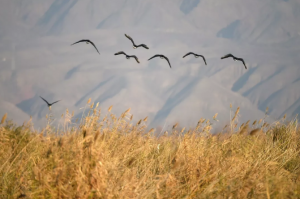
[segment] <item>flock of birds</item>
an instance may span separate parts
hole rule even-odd
[[[231,54],[228,54],[220,58],[222,59],[231,58],[229,57],[233,58],[234,61],[241,61],[246,69],[247,69],[247,67],[245,63],[243,58],[238,58]],[[149,47],[147,45],[143,44],[136,45],[134,41],[129,35],[125,34],[125,38],[126,37],[132,42],[134,50],[135,49],[141,47],[146,48],[144,49],[149,49]],[[135,55],[127,55],[124,51],[120,51],[114,54],[115,55],[126,55],[124,56],[128,59],[133,58],[135,59],[137,63],[140,63],[137,56]],[[72,45],[77,44],[83,42],[84,42],[87,44],[91,44],[96,50],[100,55],[100,53],[95,44],[91,41],[87,39],[82,39],[70,45]],[[204,62],[206,66],[207,64],[205,57],[203,55],[197,54],[193,52],[189,52],[182,57],[184,58],[190,55],[194,55],[195,58],[202,57],[202,58]],[[164,55],[160,54],[156,54],[148,59],[148,61],[154,58],[158,57],[167,61],[171,69],[171,65],[169,59]],[[50,110],[52,105],[60,101],[62,100],[59,100],[52,103],[50,103],[46,100],[40,96],[42,100],[44,100],[47,104]]]

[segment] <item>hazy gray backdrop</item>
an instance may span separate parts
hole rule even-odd
[[[152,126],[169,125],[179,122],[181,126],[195,126],[200,118],[211,118],[215,113],[219,113],[218,119],[222,125],[229,121],[229,106],[231,102],[234,109],[241,106],[241,121],[259,119],[263,117],[265,108],[269,107],[270,118],[275,120],[286,114],[290,119],[300,112],[300,0],[138,0],[49,0],[45,1],[27,0],[1,0],[0,5],[0,116],[7,112],[9,117],[20,123],[32,116],[37,126],[45,125],[45,116],[48,112],[47,106],[39,97],[40,95],[50,101],[63,100],[52,107],[52,112],[58,119],[67,108],[79,117],[89,97],[100,104],[101,108],[106,111],[109,106],[114,105],[112,112],[118,115],[130,107],[135,120],[149,116],[148,124]],[[242,64],[231,59],[221,60],[220,56],[230,53],[245,59],[249,70],[245,70]],[[137,55],[142,63],[138,64],[132,59],[128,60],[123,56],[113,56],[120,50]],[[101,56],[88,44],[69,45],[81,39],[91,39],[100,50]],[[149,50],[141,48],[133,49],[131,43],[123,34],[129,34],[137,43],[144,43],[149,46]],[[203,61],[190,56],[183,59],[182,55],[190,51],[206,56],[208,66],[204,65]],[[146,60],[155,54],[163,54],[169,57],[172,66],[171,70],[165,60],[158,59]]]

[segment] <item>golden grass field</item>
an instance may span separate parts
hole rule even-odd
[[[211,122],[202,118],[194,129],[181,129],[175,124],[171,131],[159,134],[155,129],[146,130],[147,117],[134,125],[128,109],[119,118],[111,114],[111,106],[107,115],[102,115],[98,105],[91,104],[90,99],[87,105],[86,116],[76,123],[72,123],[72,114],[67,111],[62,115],[63,125],[58,130],[51,126],[51,115],[48,115],[48,125],[40,131],[33,130],[31,121],[26,122],[21,126],[17,126],[6,119],[7,115],[3,116],[0,126],[0,198],[172,198],[300,198],[300,159],[299,155],[300,147],[300,132],[297,125],[297,119],[289,123],[283,119],[273,124],[266,124],[263,119],[238,125],[239,109],[232,116],[231,123],[218,134],[211,134]]]

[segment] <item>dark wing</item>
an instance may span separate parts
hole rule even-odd
[[[59,101],[56,101],[50,104],[51,106],[56,103],[62,100],[57,100]]]
[[[124,54],[126,56],[127,56],[126,53],[122,52],[124,51],[120,51],[116,53],[113,55],[117,55]]]
[[[230,57],[235,57],[231,54],[228,54],[220,58],[223,59]]]
[[[88,40],[85,39],[78,41],[72,44],[70,45],[72,45],[82,42],[91,42]]]
[[[135,44],[133,40],[129,35],[125,34],[126,37],[131,41],[134,46],[135,46]]]
[[[246,70],[247,68],[247,67],[243,59],[242,58],[238,58],[238,60],[242,61],[245,67]]]
[[[189,55],[191,54],[195,54],[192,52],[190,52],[183,56],[183,58],[184,58]]]
[[[171,69],[171,65],[168,58],[167,57],[163,55],[163,56],[167,61]]]
[[[205,57],[202,55],[198,55],[202,57],[205,63],[205,65],[207,65]]]
[[[99,54],[100,54],[97,48],[93,42],[89,41],[89,43],[91,43],[97,51]]]
[[[162,55],[157,54],[152,57],[148,59],[148,61],[156,57],[160,57]]]
[[[41,99],[46,102],[48,106],[50,105],[47,100],[46,100],[42,97],[40,96]]]
[[[141,44],[135,47],[144,47],[145,49],[149,49],[145,44]]]
[[[132,55],[128,57],[132,57],[136,59],[135,60],[138,62],[136,63],[140,63],[138,59],[135,55]]]

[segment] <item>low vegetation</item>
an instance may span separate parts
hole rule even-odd
[[[38,132],[33,129],[31,121],[26,122],[21,126],[17,126],[7,119],[6,113],[1,120],[0,129],[0,198],[300,198],[300,159],[299,155],[300,145],[300,132],[297,126],[297,120],[286,122],[282,120],[272,124],[266,124],[263,119],[238,125],[238,110],[233,114],[230,124],[218,134],[211,134],[212,123],[202,118],[194,129],[181,129],[176,123],[169,132],[157,132],[153,129],[146,129],[147,117],[134,124],[129,109],[118,118],[110,112],[112,107],[109,108],[108,114],[102,116],[98,105],[91,104],[89,99],[87,106],[89,112],[79,121],[72,123],[72,114],[67,111],[62,117],[64,125],[58,129],[51,127],[51,115],[48,115],[48,125],[42,130]]]

